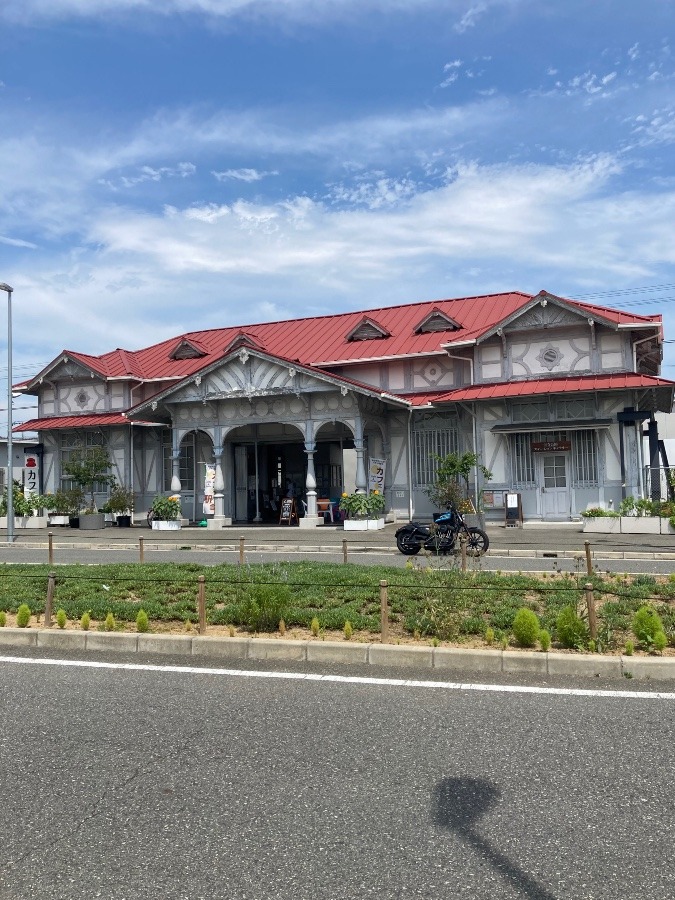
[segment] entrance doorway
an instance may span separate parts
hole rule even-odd
[[[542,509],[543,518],[561,519],[571,517],[571,498],[569,486],[568,461],[566,453],[549,453],[540,455],[540,463],[539,484],[541,485]]]

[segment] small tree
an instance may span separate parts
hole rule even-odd
[[[464,454],[450,453],[443,457],[433,454],[437,463],[436,480],[434,484],[425,491],[436,507],[445,508],[452,506],[458,507],[469,495],[469,479],[472,471],[476,466],[487,482],[492,478],[492,472],[479,463],[477,454],[472,452],[465,452]]]
[[[114,476],[109,473],[111,462],[109,453],[105,447],[98,445],[77,448],[72,452],[69,460],[63,464],[63,472],[77,484],[83,491],[88,493],[90,500],[89,507],[92,511],[96,509],[94,494],[96,482],[108,485],[114,482]]]

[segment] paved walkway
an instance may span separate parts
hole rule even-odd
[[[55,547],[97,546],[103,548],[138,548],[141,537],[146,548],[160,547],[231,550],[238,548],[243,536],[247,550],[307,549],[339,552],[345,540],[350,552],[367,551],[397,553],[394,535],[398,525],[390,524],[380,531],[360,532],[345,532],[342,527],[329,525],[313,529],[302,529],[292,526],[234,526],[216,531],[198,527],[184,527],[178,532],[153,531],[141,525],[127,529],[111,527],[98,531],[55,527],[49,530]],[[570,558],[584,553],[585,541],[589,541],[594,556],[609,559],[675,559],[675,535],[583,534],[581,523],[566,525],[532,524],[519,529],[488,525],[491,556]],[[42,548],[48,546],[49,532],[43,529],[21,529],[16,531],[14,546]],[[0,545],[6,542],[6,529],[0,531]]]

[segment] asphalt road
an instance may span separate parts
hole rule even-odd
[[[526,572],[585,572],[585,558],[581,550],[576,559],[555,558],[511,557],[489,554],[476,560],[469,560],[469,568],[477,568],[485,571]],[[70,549],[56,548],[54,555],[55,565],[72,563],[93,564],[139,561],[139,551],[81,547]],[[233,564],[239,561],[239,551],[184,550],[146,550],[144,554],[145,562],[194,562],[205,565]],[[604,559],[598,557],[593,564],[598,572],[667,574],[675,571],[675,560]],[[246,551],[245,558],[248,563],[291,561],[307,559],[319,562],[341,563],[343,559],[342,550],[331,553],[304,549],[300,551]],[[351,552],[348,557],[350,563],[362,565],[382,565],[404,567],[411,558],[399,553]],[[0,563],[48,563],[47,549],[25,549],[17,546],[9,549],[0,547]],[[412,558],[416,566],[456,567],[460,562],[453,556],[427,557],[420,555]]]
[[[2,835],[1,900],[73,900],[77,898],[204,900],[363,900],[367,898],[516,898],[594,900],[671,899],[675,894],[671,857],[674,838],[675,783],[672,758],[675,694],[644,698],[645,685],[621,684],[607,696],[512,692],[525,683],[504,680],[491,691],[397,683],[401,670],[358,681],[351,666],[344,681],[299,679],[302,670],[259,665],[230,672],[179,670],[184,661],[147,659],[148,670],[99,667],[122,660],[90,655],[97,668],[27,664],[24,659],[46,657],[28,653],[0,661],[0,828]],[[604,687],[593,681],[578,687]]]

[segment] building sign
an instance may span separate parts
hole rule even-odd
[[[205,469],[205,482],[204,489],[203,512],[206,515],[215,515],[215,503],[214,494],[215,476],[216,472],[215,465],[206,464]]]
[[[548,441],[532,442],[531,447],[532,452],[563,452],[571,450],[571,441],[567,440],[558,440],[556,441]]]
[[[485,490],[482,495],[482,502],[484,509],[493,509],[504,508],[504,491],[489,491]]]
[[[384,486],[386,463],[386,459],[374,458],[369,458],[369,475],[368,490],[371,492],[376,490],[380,493],[384,493]]]
[[[24,467],[23,471],[24,495],[26,496],[39,494],[39,455],[33,451],[24,450]]]

